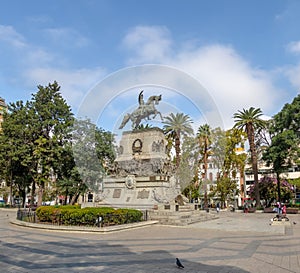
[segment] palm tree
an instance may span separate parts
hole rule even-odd
[[[243,109],[243,111],[239,111],[234,114],[235,123],[234,127],[245,131],[249,142],[251,157],[252,167],[254,176],[255,196],[256,202],[256,206],[260,206],[260,200],[258,182],[258,163],[256,147],[255,142],[255,135],[256,131],[266,126],[266,122],[260,118],[262,116],[262,112],[260,108],[251,107],[247,110]]]
[[[210,146],[212,142],[211,128],[210,127],[208,124],[203,124],[205,125],[200,126],[197,133],[197,137],[199,141],[200,151],[200,152],[202,156],[202,160],[204,167],[204,178],[207,179],[208,159],[210,152],[211,147]]]
[[[210,154],[211,145],[212,141],[211,130],[210,126],[207,124],[203,124],[205,125],[200,126],[197,133],[197,137],[199,141],[200,153],[202,155],[202,159],[200,159],[199,164],[203,161],[204,169],[204,175],[203,173],[204,183],[203,185],[204,189],[204,207],[207,208],[207,190],[206,186],[207,180],[208,158]]]
[[[133,130],[137,131],[140,131],[153,128],[152,125],[147,123],[146,125],[144,124],[139,124],[136,129]]]
[[[176,113],[176,115],[172,113],[169,116],[165,117],[163,123],[165,124],[163,128],[164,131],[167,137],[170,136],[175,141],[176,163],[176,167],[178,168],[180,163],[181,143],[181,137],[185,135],[192,135],[193,133],[192,122],[191,118],[183,113]]]

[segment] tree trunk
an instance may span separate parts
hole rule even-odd
[[[78,199],[80,194],[78,191],[77,193],[73,195],[71,201],[70,200],[70,205],[74,205]]]
[[[44,182],[40,182],[38,193],[38,200],[37,205],[38,207],[42,206],[42,202],[44,190],[45,184],[44,186]]]
[[[68,192],[68,188],[67,187],[64,200],[63,205],[67,205]]]
[[[19,202],[19,207],[20,205],[23,209],[24,208],[26,204],[26,191],[22,191],[21,194],[22,199],[22,203],[20,204]],[[19,201],[20,203],[20,200]]]
[[[31,194],[30,205],[33,206],[34,202],[35,193],[36,189],[36,183],[37,182],[33,181],[31,192]],[[25,202],[26,204],[26,200],[24,200]]]
[[[176,160],[176,166],[178,169],[180,162],[180,135],[176,134],[175,143]]]
[[[240,182],[240,185],[241,193],[240,193],[242,198],[246,197],[245,196],[245,185],[244,172],[244,168],[240,168],[239,173],[240,171],[240,180],[239,178]]]
[[[278,172],[276,173],[277,181],[277,187],[278,201],[281,202],[281,198],[280,183],[280,173]]]
[[[204,160],[203,158],[204,164],[204,179],[207,180],[207,176],[208,162],[208,145],[206,140],[205,139],[204,152]]]
[[[254,129],[253,126],[249,126],[248,130],[247,128],[247,133],[250,147],[250,151],[251,155],[252,166],[254,178],[255,196],[256,201],[256,205],[254,206],[259,207],[260,205],[260,197],[258,181],[258,168],[257,155],[255,145]]]

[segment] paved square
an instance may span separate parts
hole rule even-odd
[[[24,272],[36,273],[85,272],[143,273],[196,272],[202,273],[207,272],[236,272],[271,273],[300,272],[300,215],[289,215],[291,224],[277,225],[270,225],[271,214],[257,213],[251,214],[220,212],[219,219],[195,224],[184,227],[164,226],[156,225],[103,234],[103,233],[88,233],[69,231],[52,231],[21,227],[10,224],[8,218],[15,218],[15,212],[8,210],[0,210],[0,250],[0,270],[5,273]],[[175,266],[175,257],[179,257],[185,268],[180,269]]]

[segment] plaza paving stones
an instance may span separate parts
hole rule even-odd
[[[16,211],[1,209],[0,214],[0,272],[11,273],[17,272],[44,273],[80,272],[147,273],[191,272],[206,273],[210,272],[215,273],[242,273],[246,272],[265,273],[273,273],[300,272],[300,215],[289,215],[290,223],[270,225],[271,214],[258,213],[244,214],[240,212],[220,212],[218,219],[182,227],[164,226],[156,224],[132,229],[128,229],[104,233],[98,232],[76,231],[42,230],[12,225],[9,219],[15,219]],[[175,257],[179,257],[185,269],[178,269],[175,264]],[[297,222],[296,226],[292,222]]]

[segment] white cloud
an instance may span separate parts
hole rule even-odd
[[[137,26],[129,31],[123,40],[123,45],[129,50],[133,52],[132,56],[127,63],[134,64],[148,62],[155,62],[163,59],[170,55],[171,48],[172,42],[170,38],[169,30],[165,27],[157,26],[158,27],[141,26]]]
[[[0,25],[0,41],[3,41],[16,48],[21,48],[25,46],[26,46],[23,36],[21,35],[11,26]]]
[[[298,63],[299,64],[288,68],[284,71],[287,76],[289,79],[292,85],[298,90],[300,90],[300,77],[299,79],[300,71],[300,64]],[[299,91],[298,92],[299,94]]]
[[[16,63],[20,65],[29,66],[35,64],[43,64],[48,63],[54,60],[54,55],[42,48],[32,44],[25,39],[25,37],[18,32],[11,26],[6,26],[0,25],[0,41],[3,41],[4,43],[0,44],[2,53],[4,52],[6,55],[10,57],[10,63]],[[2,46],[6,43],[9,47]]]
[[[174,65],[179,67],[199,80],[201,84],[207,88],[209,93],[215,102],[223,118],[226,127],[231,126],[233,121],[231,116],[238,110],[244,108],[249,108],[250,106],[259,107],[264,111],[271,111],[276,98],[274,95],[275,86],[273,86],[272,81],[267,72],[256,69],[252,67],[230,47],[221,45],[210,45],[191,52],[182,52],[174,62]]]
[[[300,52],[300,41],[292,41],[294,42],[290,42],[287,46],[287,50],[292,53],[299,54]]]
[[[53,23],[53,19],[49,16],[45,14],[41,14],[37,15],[28,17],[27,18],[28,21],[34,23],[34,24],[38,24]]]
[[[26,71],[24,75],[23,75],[31,86],[33,82],[36,85],[48,85],[48,83],[52,83],[56,80],[61,87],[60,93],[61,92],[63,97],[67,100],[68,104],[77,107],[84,97],[87,91],[93,87],[99,80],[103,78],[106,73],[104,69],[97,67],[99,68],[88,69],[68,70],[64,69],[52,68],[36,68]]]
[[[53,53],[45,51],[44,49],[40,48],[29,47],[29,51],[28,49],[23,56],[23,62],[26,67],[33,67],[49,65],[50,64],[58,59]]]
[[[184,47],[175,54],[170,47],[173,43],[171,39],[170,34],[165,28],[151,27],[137,27],[130,33],[128,33],[125,39],[127,45],[134,53],[134,58],[130,59],[131,64],[134,60],[135,64],[155,62],[173,66],[191,75],[199,81],[208,91],[215,103],[223,119],[226,128],[233,126],[233,114],[238,110],[252,106],[261,108],[263,112],[268,115],[272,115],[273,106],[279,98],[274,94],[278,93],[278,88],[274,86],[271,72],[258,69],[252,66],[230,46],[219,44],[213,44],[200,47]],[[151,46],[154,46],[154,50],[151,50]],[[205,113],[210,116],[213,113]]]
[[[296,88],[298,90],[300,90],[300,77],[299,79],[300,71],[300,64],[298,59],[298,63],[294,64],[296,65],[286,66],[281,68],[281,73],[282,73],[287,76],[292,86]],[[287,50],[291,53],[298,55],[300,55],[300,41],[291,41],[287,46]]]
[[[83,47],[88,45],[89,44],[89,40],[85,37],[76,31],[76,30],[68,28],[49,28],[44,31],[46,35],[46,37],[50,38],[53,42],[58,43],[58,44],[70,47]]]
[[[11,84],[24,86],[28,89],[34,88],[39,85],[47,85],[52,82],[57,81],[61,87],[61,92],[63,96],[69,104],[76,108],[84,97],[87,91],[93,87],[98,81],[104,77],[107,73],[103,68],[97,67],[89,69],[69,69],[70,65],[68,61],[56,51],[47,49],[34,45],[29,42],[11,26],[6,26],[0,25],[0,42],[3,41],[10,46],[7,51],[2,51],[7,52],[9,57],[12,53],[11,63],[15,71],[18,71],[18,75],[8,75],[12,78],[6,77],[5,80]],[[69,46],[83,46],[88,44],[88,40],[78,33],[69,29],[47,29],[48,35],[56,41],[62,41],[70,43]],[[9,51],[11,47],[14,49],[13,53]],[[21,55],[21,59],[16,57]],[[34,89],[32,93],[37,92]]]

